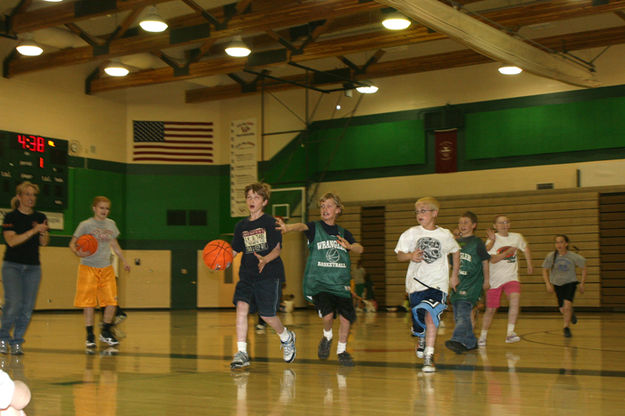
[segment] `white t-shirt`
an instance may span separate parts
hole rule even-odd
[[[0,370],[0,410],[6,409],[12,402],[15,389],[15,385],[13,381],[6,372]]]
[[[460,247],[449,230],[438,227],[434,230],[426,230],[421,225],[412,227],[401,234],[395,249],[396,253],[400,252],[409,253],[419,249],[423,250],[424,259],[420,262],[410,261],[406,276],[406,293],[428,290],[428,286],[448,293],[449,279],[449,264],[447,255],[459,251]]]
[[[518,281],[518,262],[519,260],[518,251],[513,255],[503,259],[497,263],[490,263],[489,267],[490,281],[489,279],[490,287],[493,289],[511,281]],[[492,256],[504,251],[511,247],[515,247],[519,250],[525,252],[527,244],[523,236],[519,233],[509,232],[507,237],[496,234],[495,243],[488,253]],[[486,244],[490,244],[490,240],[487,240]]]

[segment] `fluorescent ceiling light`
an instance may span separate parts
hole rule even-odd
[[[127,67],[126,67],[122,64],[118,62],[111,62],[104,70],[106,74],[110,76],[117,77],[121,77],[125,76],[129,74],[129,71]]]
[[[399,13],[395,12],[388,15],[382,22],[384,27],[390,30],[402,30],[407,28],[411,25],[411,21],[403,15]]]
[[[139,23],[142,29],[149,32],[162,32],[167,29],[168,25],[158,13],[156,6],[152,6],[147,13],[143,19]]]
[[[241,36],[235,36],[232,41],[226,46],[225,51],[229,56],[236,57],[246,57],[251,53],[251,49],[243,42]]]
[[[522,72],[522,68],[515,66],[502,66],[498,68],[498,70],[501,74],[508,75],[516,75]]]

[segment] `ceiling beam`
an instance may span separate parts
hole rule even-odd
[[[117,0],[114,7],[110,7],[111,2],[102,2],[90,0],[78,0],[80,1],[58,3],[59,4],[17,14],[11,18],[11,33],[31,32],[37,30],[66,24],[122,11],[133,10],[137,8],[142,8],[170,0],[127,0],[123,1]],[[98,2],[102,5],[100,8]]]
[[[373,79],[439,70],[463,67],[492,62],[489,58],[470,49],[457,51],[371,64],[367,70],[366,77]],[[563,40],[569,50],[579,50],[625,43],[625,31],[617,27],[538,39],[534,40],[555,50],[561,47]],[[231,98],[243,95],[239,86],[235,85],[199,88],[185,91],[185,103],[196,103]],[[290,84],[264,85],[265,91],[280,91],[297,88]],[[305,75],[289,76],[285,78],[293,82],[305,82]],[[254,94],[251,90],[245,94]]]
[[[234,16],[229,22],[228,28],[217,31],[211,31],[209,35],[199,34],[195,37],[171,43],[170,34],[174,27],[174,23],[170,21],[172,28],[168,32],[153,34],[145,34],[123,39],[116,39],[110,42],[108,53],[95,55],[91,46],[65,50],[26,59],[14,59],[8,65],[7,77],[34,71],[48,69],[59,66],[83,64],[95,60],[108,59],[133,54],[163,49],[174,46],[182,46],[210,39],[226,38],[246,32],[255,33],[262,32],[273,27],[285,27],[304,24],[317,19],[322,15],[348,16],[360,12],[378,9],[382,7],[374,1],[361,3],[357,0],[328,0],[321,3],[311,2],[299,5],[293,4],[286,6],[277,2],[273,2],[265,8],[259,9],[242,16]],[[191,17],[195,19],[196,24],[203,23],[202,17],[198,21],[196,14],[177,19],[178,24],[183,21],[188,22]]]

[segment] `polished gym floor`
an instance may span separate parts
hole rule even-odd
[[[2,368],[14,378],[24,380],[31,389],[33,397],[25,412],[31,416],[282,415],[493,415],[622,415],[625,404],[625,314],[580,313],[571,338],[563,338],[560,317],[555,313],[522,313],[516,330],[523,339],[517,344],[504,344],[506,315],[498,313],[489,334],[488,347],[457,356],[443,346],[453,330],[452,314],[446,311],[444,325],[440,330],[435,353],[437,373],[425,375],[414,352],[415,340],[409,336],[407,314],[395,312],[359,313],[347,347],[357,363],[354,368],[342,368],[337,363],[335,342],[329,361],[317,360],[317,345],[322,333],[320,320],[312,310],[303,310],[281,315],[287,326],[297,333],[297,359],[289,365],[282,361],[278,338],[269,328],[265,334],[257,334],[250,317],[249,348],[253,363],[244,371],[231,371],[229,365],[235,346],[234,311],[223,311],[129,311],[127,320],[118,327],[121,343],[115,350],[101,346],[90,354],[84,347],[84,330],[81,313],[35,313],[24,344],[25,355],[0,357]]]

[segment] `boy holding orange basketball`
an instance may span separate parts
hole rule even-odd
[[[305,297],[314,304],[323,320],[323,335],[318,347],[318,357],[323,360],[328,358],[333,337],[332,327],[335,316],[338,315],[340,323],[337,353],[339,363],[344,366],[355,366],[352,357],[346,350],[346,346],[351,325],[356,319],[350,283],[351,277],[351,267],[350,252],[360,254],[364,251],[364,247],[358,243],[350,232],[336,224],[336,220],[343,210],[343,205],[338,195],[331,193],[327,193],[319,200],[321,220],[305,223],[285,224],[281,219],[277,220],[278,228],[284,233],[291,231],[303,231],[308,239],[309,254],[304,275],[303,289]]]
[[[275,229],[276,220],[262,211],[268,203],[270,194],[269,185],[262,183],[254,183],[245,188],[246,203],[251,215],[236,224],[232,244],[233,257],[242,252],[241,265],[239,271],[239,281],[236,287],[233,300],[236,310],[237,351],[231,363],[232,370],[249,366],[250,360],[247,348],[248,314],[258,312],[264,321],[268,323],[280,337],[284,361],[290,363],[295,359],[296,353],[295,342],[296,338],[295,333],[284,327],[277,313],[281,281],[284,275],[284,268],[280,255],[282,239],[281,233]]]
[[[74,302],[74,306],[83,308],[87,334],[86,341],[86,348],[94,348],[96,344],[93,330],[95,309],[99,305],[104,307],[103,325],[99,339],[110,347],[119,344],[111,330],[117,306],[117,288],[114,269],[111,263],[111,248],[123,263],[125,270],[130,271],[117,240],[119,231],[114,221],[108,218],[110,210],[110,200],[103,196],[96,196],[92,203],[93,217],[81,222],[76,229],[70,242],[69,247],[80,259],[77,282],[77,288]],[[78,238],[86,234],[90,234],[98,241],[97,250],[93,253],[80,249],[77,245]]]

